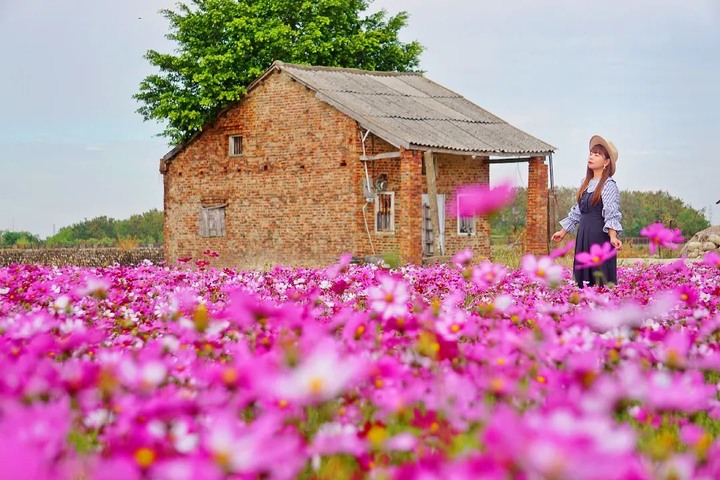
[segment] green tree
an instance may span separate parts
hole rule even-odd
[[[4,231],[0,236],[0,247],[6,248],[18,246],[23,247],[39,245],[41,242],[38,236],[26,231]]]
[[[408,14],[404,11],[390,17],[385,10],[363,16],[372,0],[192,0],[187,3],[178,2],[176,10],[165,9],[160,12],[169,20],[171,33],[166,36],[177,43],[176,55],[149,50],[144,57],[160,71],[143,79],[134,98],[143,105],[137,111],[147,120],[156,120],[167,123],[162,134],[175,144],[180,143],[214,119],[219,111],[245,94],[247,86],[276,60],[304,64],[359,68],[368,70],[409,71],[417,68],[422,47],[418,42],[403,43],[398,38],[399,31],[406,26]]]
[[[118,239],[125,238],[135,238],[144,243],[162,243],[163,239],[163,212],[155,209],[140,214],[132,215],[129,219],[120,221],[115,224],[115,235]]]
[[[115,245],[120,238],[134,238],[143,243],[163,243],[163,213],[155,208],[141,214],[136,214],[125,220],[118,220],[104,216],[98,217],[61,228],[57,233],[46,240],[47,246],[107,245]]]

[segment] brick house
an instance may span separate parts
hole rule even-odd
[[[445,213],[453,209],[451,194],[460,183],[489,183],[492,162],[527,162],[528,168],[527,250],[537,253],[548,252],[548,169],[545,160],[556,148],[521,131],[455,93],[418,74],[304,66],[276,62],[247,89],[247,96],[223,110],[211,124],[161,159],[160,170],[164,177],[164,224],[165,256],[170,263],[181,257],[201,258],[207,248],[220,254],[213,264],[246,269],[271,265],[328,265],[346,251],[358,257],[391,254],[406,262],[418,264],[471,246],[478,257],[490,255],[489,222],[484,218],[456,218]]]

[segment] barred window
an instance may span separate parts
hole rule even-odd
[[[457,196],[457,208],[458,230],[458,234],[466,236],[475,235],[476,233],[476,218],[471,216],[471,217],[460,216],[460,206],[462,199],[463,195],[461,194]]]
[[[375,198],[375,227],[376,233],[390,233],[394,232],[394,192],[378,192]]]
[[[229,137],[229,156],[238,156],[242,155],[243,151],[243,137],[239,135],[234,135]]]

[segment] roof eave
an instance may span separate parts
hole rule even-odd
[[[557,150],[555,147],[550,146],[551,148],[547,150],[529,151],[516,151],[464,150],[429,146],[413,144],[410,144],[407,148],[411,150],[430,151],[440,153],[447,153],[456,155],[469,156],[505,157],[526,157],[547,156],[553,153]]]

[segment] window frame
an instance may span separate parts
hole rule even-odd
[[[458,236],[468,237],[477,235],[477,216],[460,216],[460,198],[466,195],[462,194],[458,194],[456,201],[457,225],[457,232]],[[460,229],[467,221],[471,222],[472,230],[471,232],[464,232]]]
[[[239,157],[243,155],[244,149],[244,142],[243,135],[228,135],[228,155],[231,157]],[[238,154],[235,150],[235,140],[239,138],[240,144],[240,150]]]
[[[221,238],[226,236],[226,210],[227,204],[220,204],[222,205],[201,206],[199,214],[199,234],[201,238]],[[209,211],[220,211],[219,217],[217,220],[219,223],[215,229],[210,229]]]
[[[375,196],[374,209],[374,222],[375,233],[378,235],[395,235],[395,191],[385,191],[383,192],[377,192]],[[389,225],[389,229],[378,229],[378,216],[380,213],[380,195],[388,196],[390,200]]]

